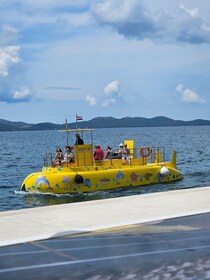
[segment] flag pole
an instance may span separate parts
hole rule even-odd
[[[68,123],[66,118],[66,133],[67,137],[66,135],[67,139],[67,147],[69,142],[68,139]]]
[[[77,117],[77,113],[76,116],[76,129],[78,129]]]

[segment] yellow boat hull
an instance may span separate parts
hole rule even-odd
[[[76,167],[72,166],[58,167],[43,167],[42,172],[33,173],[27,176],[20,189],[27,192],[52,193],[58,194],[71,193],[82,193],[98,191],[121,188],[134,187],[152,184],[172,182],[173,181],[181,180],[183,177],[179,170],[176,169],[170,161],[165,163],[153,163],[145,165],[122,165],[116,166],[112,165],[104,166],[94,166]],[[163,175],[161,173],[161,169],[163,166],[167,168],[168,173]]]

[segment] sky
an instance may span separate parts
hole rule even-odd
[[[74,122],[76,114],[83,116],[84,121],[97,117],[143,117],[150,118],[158,116],[163,116],[178,120],[210,119],[210,13],[210,0],[157,0],[41,0],[0,0],[0,118],[12,121],[22,121],[30,123],[51,122],[60,124],[64,123],[66,118],[70,122]]]

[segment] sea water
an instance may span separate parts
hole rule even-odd
[[[171,183],[137,187],[131,189],[104,191],[85,194],[53,195],[24,193],[19,191],[22,182],[26,176],[30,173],[41,170],[43,163],[43,154],[46,152],[54,152],[58,146],[64,149],[67,140],[66,134],[56,131],[40,131],[0,132],[0,195],[0,211],[12,210],[35,207],[58,204],[117,197],[156,192],[187,188],[201,187],[210,185],[210,126],[197,126],[193,127],[179,127],[125,128],[95,129],[93,132],[93,144],[99,143],[104,150],[108,144],[110,147],[116,147],[126,139],[135,139],[135,147],[148,146],[163,146],[167,148],[166,151],[170,151],[170,157],[173,149],[177,151],[177,168],[185,175],[183,180]],[[70,145],[74,144],[75,138],[74,133],[68,140]],[[89,140],[85,135],[84,137],[85,143]]]

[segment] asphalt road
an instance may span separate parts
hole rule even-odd
[[[98,231],[73,236],[69,236],[41,241],[24,243],[24,244],[0,247],[0,280],[13,279],[58,279],[113,280],[123,279],[127,280],[142,279],[174,279],[189,280],[210,279],[210,214],[208,214],[197,215],[161,221],[148,224],[142,224],[108,230]]]

